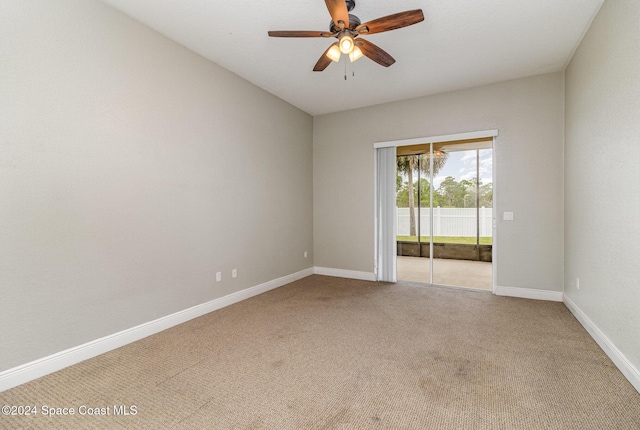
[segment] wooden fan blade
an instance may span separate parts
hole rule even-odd
[[[314,67],[313,71],[317,72],[322,71],[333,61],[327,56],[328,51],[330,50],[332,46],[337,46],[339,42],[335,42],[327,48],[318,61]]]
[[[345,0],[325,0],[326,5],[329,12],[334,23],[339,27],[343,29],[349,26],[349,16],[348,11]],[[345,25],[341,27],[339,23],[341,20]]]
[[[362,34],[373,34],[401,28],[415,24],[424,20],[424,16],[421,9],[414,10],[411,10],[390,15],[368,22],[361,24],[355,29]]]
[[[392,57],[385,51],[376,45],[364,39],[358,38],[356,44],[361,50],[364,55],[382,66],[387,67],[395,63],[395,59]]]
[[[314,31],[269,31],[268,34],[271,37],[330,37],[334,35],[328,32]]]

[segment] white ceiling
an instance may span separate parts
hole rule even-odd
[[[312,72],[313,66],[334,39],[314,38],[272,38],[267,36],[268,30],[328,30],[330,17],[323,0],[271,0],[267,2],[243,0],[102,0],[119,10],[216,63],[312,115],[322,114],[422,96],[545,73],[563,70],[604,0],[398,0],[392,1],[358,0],[352,12],[364,22],[401,11],[422,8],[425,21],[409,27],[364,37],[390,53],[397,61],[387,69],[364,57],[352,64],[344,56],[339,63],[332,63],[324,72]],[[348,79],[344,79],[346,63]]]

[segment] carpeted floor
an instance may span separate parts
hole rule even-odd
[[[319,276],[312,276],[204,316],[132,344],[7,391],[0,393],[0,405],[36,405],[39,414],[27,417],[0,416],[0,428],[100,428],[321,429],[640,429],[640,396],[562,304],[493,296],[489,292],[377,283]],[[42,407],[74,407],[75,416],[43,417]],[[103,416],[79,415],[82,405],[110,413]]]

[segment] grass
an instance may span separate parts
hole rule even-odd
[[[434,236],[434,243],[444,243],[467,244],[476,244],[476,237],[466,236]],[[418,242],[417,236],[397,236],[397,241],[412,242]],[[480,244],[487,245],[492,245],[492,237],[480,237]],[[421,242],[428,243],[430,240],[430,236],[421,236]]]

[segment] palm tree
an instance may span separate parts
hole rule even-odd
[[[413,186],[413,173],[418,170],[426,176],[430,178],[430,153],[422,153],[424,154],[397,156],[397,169],[398,173],[407,175],[408,179],[408,193],[409,203],[410,225],[410,236],[416,236],[416,226],[414,209],[415,207],[415,202]],[[433,150],[433,175],[436,175],[446,163],[448,156],[446,152],[439,150]]]

